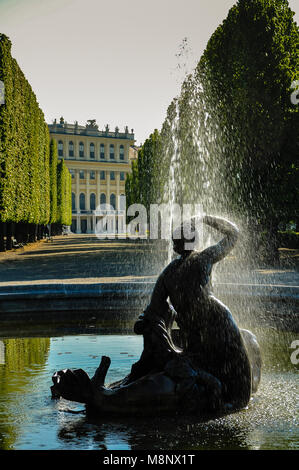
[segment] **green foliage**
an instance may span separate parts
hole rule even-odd
[[[175,203],[202,203],[206,212],[232,213],[248,221],[254,220],[272,236],[277,233],[278,224],[294,220],[298,223],[299,193],[298,188],[299,156],[299,106],[291,103],[291,84],[299,78],[299,31],[287,0],[239,0],[229,12],[227,17],[211,37],[194,73],[185,79],[179,97],[173,100],[168,109],[159,137],[159,152],[153,151],[153,136],[149,137],[142,147],[138,159],[138,176],[132,174],[127,186],[136,185],[130,196],[145,204],[170,200],[170,166],[175,184]]]
[[[126,198],[127,206],[130,206],[132,204],[139,202],[140,198],[139,182],[138,175],[138,161],[133,159],[132,164],[132,170],[131,174],[128,174],[126,180],[125,184]]]
[[[48,128],[31,87],[23,74],[16,61],[11,55],[11,41],[4,35],[0,35],[0,80],[4,82],[5,88],[5,104],[0,106],[0,220],[4,222],[27,222],[37,224],[44,224],[48,222],[50,214],[50,186],[49,163],[49,135]]]
[[[151,203],[159,203],[163,197],[163,190],[165,181],[162,174],[163,163],[162,154],[162,141],[158,130],[155,130],[144,143],[138,153],[138,160],[132,162],[132,173],[126,178],[126,190],[127,204],[130,205],[134,203],[142,203],[148,210]]]
[[[51,138],[50,145],[50,223],[55,223],[57,220],[57,169],[58,159],[57,144],[55,139]]]
[[[162,158],[161,157],[162,151],[160,134],[156,128],[154,131],[145,142],[139,151],[138,156],[138,171],[140,186],[140,201],[148,210],[150,204],[154,202],[158,202],[162,199],[160,182],[161,170],[160,166]]]
[[[64,163],[60,164],[61,172],[59,185],[57,179],[57,147],[54,140],[50,141],[48,127],[45,121],[43,113],[39,107],[36,97],[15,59],[11,55],[11,42],[6,36],[0,34],[0,80],[4,82],[5,88],[5,104],[0,105],[0,222],[23,222],[42,225],[59,221],[63,224],[71,225],[71,185],[69,172],[65,168]],[[58,201],[57,184],[60,192]]]
[[[57,222],[63,225],[71,225],[72,221],[71,193],[71,175],[62,158],[58,163],[57,168]]]
[[[299,56],[298,52],[299,32],[291,11],[286,0],[239,0],[229,13],[228,17],[212,36],[197,69],[202,81],[209,104],[209,112],[218,127],[218,158],[221,163],[219,168],[223,184],[222,189],[224,196],[242,214],[257,218],[263,224],[277,226],[279,221],[286,221],[291,217],[295,217],[299,207],[298,188],[298,164],[299,142],[298,138],[299,118],[299,107],[292,104],[290,99],[292,82],[299,78]]]

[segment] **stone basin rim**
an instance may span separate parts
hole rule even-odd
[[[129,295],[149,295],[154,287],[155,281],[137,281],[93,283],[71,283],[29,284],[0,286],[0,301],[9,300],[20,300],[24,298],[38,299],[39,298],[94,297],[99,297],[108,295],[114,297],[124,297],[128,298]],[[220,283],[214,282],[212,291],[226,296],[250,296],[257,297],[290,298],[295,300],[299,300],[299,286],[275,284],[226,283]]]

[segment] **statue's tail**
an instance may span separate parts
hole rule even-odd
[[[111,363],[111,359],[110,358],[106,356],[102,356],[100,364],[91,380],[91,381],[96,388],[100,388],[104,386],[105,379],[109,368]]]

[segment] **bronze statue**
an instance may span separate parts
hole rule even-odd
[[[259,347],[254,335],[247,330],[240,330],[227,307],[214,297],[211,291],[210,279],[213,265],[225,257],[234,247],[238,238],[238,228],[224,218],[204,216],[202,222],[220,231],[224,236],[220,242],[200,252],[190,247],[198,238],[194,218],[188,224],[189,234],[186,238],[186,223],[182,224],[174,233],[173,238],[174,251],[181,256],[169,264],[160,275],[155,285],[149,305],[135,323],[134,330],[136,334],[142,334],[144,338],[144,348],[140,360],[132,366],[130,374],[122,380],[107,387],[104,386],[104,380],[111,360],[103,355],[100,366],[91,380],[82,369],[61,371],[54,374],[51,395],[85,403],[90,407],[104,413],[129,414],[133,413],[174,412],[202,416],[224,414],[246,407],[252,394],[257,388],[260,379],[261,361]],[[179,335],[174,337],[172,326],[174,318],[179,328]]]

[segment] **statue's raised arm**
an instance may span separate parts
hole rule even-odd
[[[206,224],[215,229],[219,231],[225,235],[217,244],[213,245],[202,251],[202,255],[209,257],[211,263],[213,264],[219,261],[229,254],[236,244],[239,236],[239,231],[236,225],[226,219],[218,217],[207,215],[203,217],[202,221]]]

